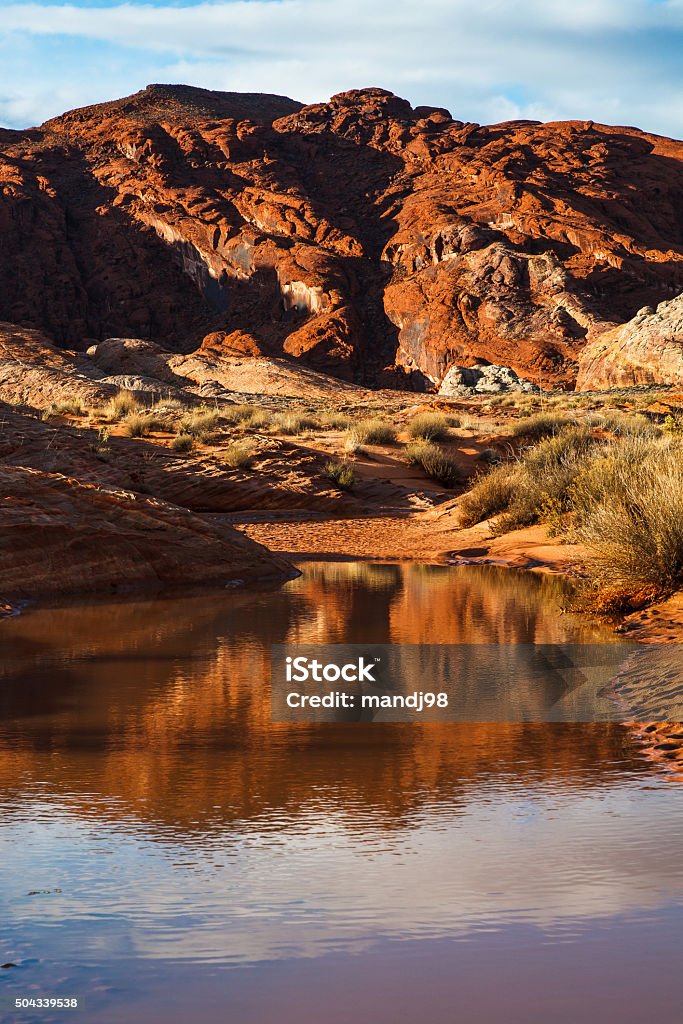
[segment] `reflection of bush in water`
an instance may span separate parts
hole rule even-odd
[[[391,590],[401,586],[404,568],[396,564],[367,562],[330,562],[328,563],[306,563],[305,568],[305,578],[304,582],[309,580],[321,583],[330,588],[340,584],[359,583],[370,589],[379,590]]]

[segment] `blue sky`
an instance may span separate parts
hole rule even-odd
[[[521,116],[542,119],[589,118],[615,124],[632,124],[651,131],[683,138],[683,0],[379,0],[127,0],[40,0],[29,2],[0,1],[0,124],[12,127],[30,126],[72,107],[129,94],[152,82],[181,82],[216,89],[279,92],[307,102],[320,101],[343,89],[373,85],[387,87],[413,102],[447,106],[457,118],[490,123]]]

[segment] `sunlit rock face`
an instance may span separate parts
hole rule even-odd
[[[648,305],[654,309],[683,291],[683,143],[624,128],[577,122],[543,124],[518,121],[489,127],[462,122],[440,107],[416,107],[381,89],[356,90],[335,96],[327,103],[304,106],[285,97],[211,92],[182,86],[151,86],[134,96],[65,114],[34,130],[0,135],[0,320],[44,331],[55,344],[83,350],[110,337],[143,339],[180,354],[195,351],[207,335],[223,334],[235,354],[290,358],[349,381],[438,389],[451,366],[470,368],[482,361],[507,368],[538,385],[575,386],[581,362],[580,381],[639,378],[639,353],[606,358],[583,355]],[[648,330],[652,341],[644,359],[656,379],[663,345],[663,373],[672,375],[668,333]]]
[[[439,394],[446,396],[452,396],[472,394],[494,394],[504,392],[533,393],[538,392],[538,386],[527,380],[519,377],[510,367],[490,365],[469,368],[454,366],[448,370],[440,385]]]
[[[584,349],[580,358],[578,386],[584,389],[596,389],[613,386],[626,386],[656,383],[683,385],[683,293],[672,300],[663,302],[655,309],[649,306],[639,310],[635,317],[621,327],[604,334]]]

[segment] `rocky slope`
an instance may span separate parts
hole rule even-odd
[[[621,327],[606,332],[584,349],[580,358],[577,385],[580,389],[593,390],[617,386],[627,386],[656,383],[683,385],[683,294],[672,300],[663,302],[655,309],[646,306],[630,321]]]
[[[151,340],[182,354],[207,346],[236,358],[290,357],[349,381],[437,386],[450,368],[486,361],[508,367],[536,383],[573,385],[582,349],[638,312],[683,292],[683,144],[637,131],[583,122],[547,124],[516,122],[488,127],[462,123],[440,108],[417,107],[379,89],[356,90],[308,107],[282,97],[214,93],[180,86],[152,86],[130,98],[68,113],[28,132],[0,132],[0,319],[45,331],[57,344],[82,350],[113,335]]]
[[[3,499],[0,505],[0,564],[2,571],[2,606],[8,598],[44,598],[91,591],[126,591],[145,586],[177,585],[184,588],[201,583],[233,584],[268,579],[284,580],[296,574],[289,564],[227,526],[194,515],[185,509],[135,493],[83,483],[58,473],[46,473],[26,467],[2,464],[0,468],[0,487]]]

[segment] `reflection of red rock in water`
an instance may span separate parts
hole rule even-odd
[[[325,103],[305,107],[283,97],[215,93],[181,86],[152,86],[130,98],[64,114],[38,129],[0,136],[0,232],[0,318],[45,329],[61,344],[80,346],[111,336],[148,338],[180,351],[194,350],[207,334],[233,354],[286,355],[355,380],[440,380],[450,365],[470,365],[478,359],[512,367],[523,376],[546,383],[574,381],[580,350],[600,333],[683,290],[679,205],[683,184],[683,144],[631,129],[576,122],[545,124],[518,122],[487,127],[461,123],[441,109],[418,107],[376,88],[344,93]]]
[[[397,637],[394,612],[419,582],[420,567],[346,565],[311,568],[311,575],[294,582],[286,592],[249,593],[39,610],[3,625],[2,692],[7,695],[0,758],[0,789],[13,789],[17,779],[45,778],[46,762],[59,750],[60,772],[50,771],[51,786],[80,814],[116,814],[180,829],[188,834],[278,811],[302,812],[326,795],[352,827],[359,814],[372,814],[377,827],[412,826],[423,801],[450,806],[463,802],[494,774],[521,781],[545,778],[570,790],[599,785],[613,778],[615,762],[637,769],[637,749],[627,731],[620,725],[453,724],[332,726],[272,725],[269,686],[269,643],[334,638],[338,628],[357,638],[362,620],[374,619],[379,633]],[[451,620],[452,609],[470,607],[477,590],[487,589],[479,614],[494,627],[497,582],[475,568],[470,586],[461,573],[442,573],[451,583],[433,587],[434,629]],[[519,580],[520,619],[535,619],[538,637],[551,628],[552,606],[543,581],[501,572],[499,581]],[[405,634],[406,641],[429,640],[413,617],[415,632]],[[37,717],[27,713],[39,702],[43,712]],[[341,596],[338,612],[333,609],[334,591]]]

